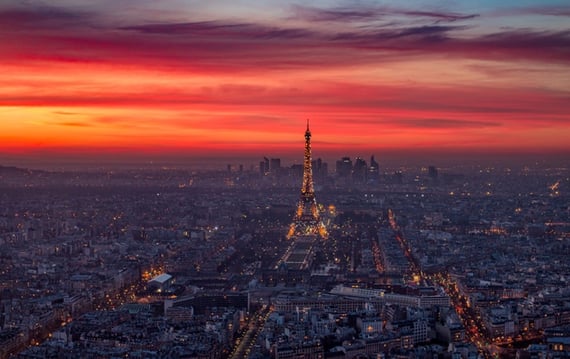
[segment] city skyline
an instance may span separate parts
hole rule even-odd
[[[199,2],[81,2],[60,0],[52,3],[9,1],[0,4],[2,49],[0,160],[6,163],[77,161],[167,160],[197,158],[257,158],[267,155],[299,160],[299,129],[308,117],[319,135],[315,157],[363,156],[391,154],[566,154],[570,151],[569,94],[569,7],[561,2],[509,2],[502,5],[412,1],[397,3],[319,1],[310,6],[284,1],[262,4],[250,1],[205,3]]]

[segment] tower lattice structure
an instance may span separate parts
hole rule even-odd
[[[309,126],[309,120],[307,120],[307,126],[305,134],[305,145],[303,169],[303,179],[300,197],[294,217],[288,233],[288,237],[316,235],[326,239],[327,231],[320,217],[319,211],[315,196],[312,172],[311,143],[311,134]]]

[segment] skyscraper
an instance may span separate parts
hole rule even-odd
[[[358,183],[361,184],[366,182],[367,178],[367,170],[368,168],[365,160],[359,157],[356,157],[352,172],[352,176],[354,181],[354,183]]]
[[[379,178],[379,165],[375,158],[373,154],[370,159],[370,165],[368,169],[368,179],[369,183],[377,183]]]
[[[349,177],[351,174],[353,165],[351,160],[350,157],[343,157],[343,158],[337,161],[336,164],[336,170],[337,176],[342,177]]]

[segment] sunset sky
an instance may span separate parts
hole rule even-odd
[[[314,1],[310,2],[270,1],[108,0],[88,1],[66,0],[1,0],[0,5],[0,164],[65,159],[147,159],[286,156],[302,161],[305,121],[311,119],[314,155],[333,158],[341,154],[381,157],[388,153],[570,153],[570,4],[566,1]]]

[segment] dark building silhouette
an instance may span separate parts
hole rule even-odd
[[[328,176],[328,165],[325,161],[324,163],[320,157],[316,161],[312,161],[313,170],[313,174],[315,178],[324,179]]]
[[[366,182],[367,180],[367,168],[368,170],[367,164],[365,160],[359,157],[358,156],[355,160],[354,165],[352,172],[352,176],[354,183],[358,183],[361,184]]]
[[[375,160],[375,158],[373,154],[370,159],[370,165],[368,169],[368,182],[373,183],[377,183],[379,179],[379,165]]]
[[[351,175],[353,166],[352,161],[349,157],[344,157],[342,158],[336,162],[336,172],[339,177],[348,177]]]
[[[263,161],[260,161],[259,166],[260,173],[261,175],[265,175],[269,173],[270,171],[270,162],[268,158],[266,157],[264,157]]]
[[[270,167],[269,171],[276,174],[280,171],[281,167],[281,160],[278,158],[271,158],[270,163]]]

